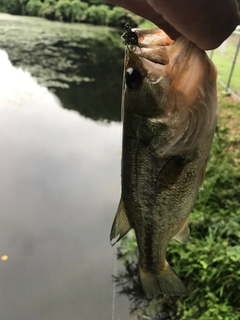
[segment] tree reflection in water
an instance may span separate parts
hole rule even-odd
[[[80,24],[64,24],[56,22],[51,22],[43,19],[29,18],[23,17],[10,19],[7,15],[6,21],[2,20],[0,39],[0,47],[8,53],[9,58],[13,65],[25,69],[37,78],[38,83],[47,87],[57,95],[65,108],[78,111],[81,115],[97,120],[120,121],[121,115],[121,95],[124,53],[124,47],[120,36],[123,31],[110,28]],[[20,29],[18,18],[23,22]]]

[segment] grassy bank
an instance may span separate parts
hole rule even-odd
[[[216,66],[218,71],[218,78],[227,85],[229,79],[230,71],[231,71],[237,48],[239,39],[239,35],[235,34],[232,34],[221,46],[212,52],[212,60]],[[235,64],[230,84],[230,88],[237,94],[240,96],[240,87],[239,83],[240,75],[240,54],[238,53]],[[211,55],[210,51],[208,55]]]

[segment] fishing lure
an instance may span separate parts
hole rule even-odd
[[[139,46],[138,43],[138,36],[133,30],[132,32],[132,28],[129,24],[125,24],[124,29],[125,31],[121,37],[127,47],[130,45],[135,46]]]

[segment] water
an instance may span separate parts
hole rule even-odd
[[[0,262],[0,320],[75,320],[112,319],[112,277],[114,261],[114,252],[109,243],[109,233],[120,195],[120,167],[121,133],[120,114],[123,49],[120,49],[118,34],[111,29],[78,25],[71,25],[46,21],[38,18],[16,17],[0,14],[0,186],[0,256],[8,255],[8,260]],[[115,320],[128,319],[128,304],[125,298],[116,296]]]

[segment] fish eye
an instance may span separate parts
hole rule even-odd
[[[140,73],[135,69],[131,68],[128,68],[126,71],[125,78],[126,84],[128,88],[133,90],[134,89],[138,89],[140,86],[142,81],[142,77]]]

